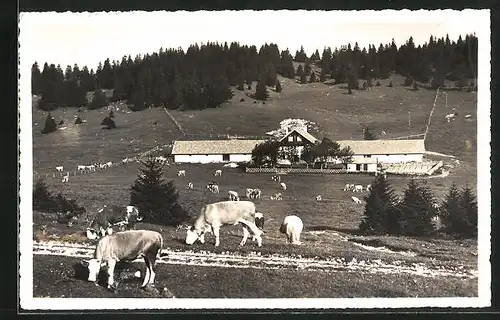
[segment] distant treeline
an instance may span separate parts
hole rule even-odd
[[[403,45],[398,48],[395,43],[360,49],[356,42],[353,48],[349,45],[334,50],[326,47],[320,57],[318,49],[309,58],[302,48],[296,52],[294,58],[288,50],[280,51],[276,44],[266,44],[257,51],[256,46],[241,45],[237,43],[225,44],[210,43],[200,46],[196,44],[189,47],[186,52],[180,49],[161,50],[157,53],[138,56],[134,59],[128,56],[119,61],[106,60],[100,64],[95,72],[86,66],[68,66],[64,72],[60,65],[44,63],[42,72],[36,62],[32,67],[32,94],[41,95],[38,107],[44,110],[53,110],[60,106],[79,107],[87,105],[87,93],[104,89],[114,89],[111,101],[126,100],[132,110],[137,111],[152,106],[164,106],[169,109],[195,109],[214,108],[233,97],[232,87],[243,90],[255,81],[271,86],[280,86],[276,74],[295,79],[297,75],[302,81],[306,74],[311,82],[332,79],[339,83],[360,79],[386,79],[394,72],[415,80],[427,83],[433,87],[443,86],[445,79],[456,81],[459,86],[469,85],[468,79],[475,79],[477,72],[477,37],[468,34],[465,39],[459,38],[456,42],[450,41],[448,37],[437,39],[431,36],[427,44],[415,46],[412,37]],[[319,76],[313,75],[312,64],[322,69]],[[293,67],[293,61],[306,63],[297,70]]]

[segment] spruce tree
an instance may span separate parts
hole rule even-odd
[[[473,237],[477,235],[478,215],[478,210],[477,201],[475,196],[471,188],[467,184],[463,189],[461,193],[460,206],[463,211],[466,222],[466,227],[463,235],[466,237]]]
[[[377,139],[374,133],[372,133],[369,127],[366,127],[364,130],[363,137],[364,135],[364,140],[377,140]]]
[[[265,81],[262,80],[257,83],[255,94],[255,99],[258,100],[265,101],[269,98],[269,94],[267,90],[267,88],[265,84]]]
[[[276,92],[280,93],[282,91],[282,87],[279,80],[277,80],[276,83],[275,88]]]
[[[326,73],[325,69],[322,69],[320,75],[319,81],[321,82],[325,82],[326,80]]]
[[[307,77],[305,72],[303,72],[300,77],[300,83],[302,84],[306,84],[307,82]]]
[[[364,212],[364,216],[359,226],[360,231],[370,234],[375,234],[379,235],[386,234],[393,234],[397,232],[398,228],[399,215],[397,209],[398,199],[394,192],[393,188],[387,180],[384,175],[379,175],[373,180],[370,192],[365,198],[366,203]]]
[[[82,119],[78,116],[75,120],[75,122],[73,123],[78,124],[82,124],[83,123]]]
[[[311,72],[309,80],[310,83],[313,83],[317,81],[316,78],[316,76],[314,72]]]
[[[54,119],[51,115],[50,112],[47,116],[44,127],[41,131],[42,134],[45,134],[53,132],[57,130],[57,125]]]
[[[302,65],[299,65],[296,72],[296,75],[300,77],[304,74],[304,70]]]
[[[151,156],[142,162],[143,167],[140,169],[140,173],[131,188],[130,193],[130,201],[131,205],[137,206],[139,211],[144,218],[144,222],[157,223],[168,225],[176,225],[188,219],[188,214],[182,209],[178,203],[178,199],[179,195],[173,181],[166,182],[163,178],[163,165],[158,162]]]
[[[435,202],[435,198],[432,192],[426,184],[418,184],[416,180],[411,179],[406,189],[405,189],[402,201],[399,205],[399,233],[403,235],[412,236],[426,236],[434,233],[434,226],[432,221],[433,217],[437,216],[438,212],[434,206]]]
[[[103,125],[108,129],[112,129],[116,128],[116,125],[114,121],[108,116],[102,120],[101,125]]]

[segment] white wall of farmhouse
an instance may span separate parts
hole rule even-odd
[[[250,154],[230,154],[230,162],[250,162],[252,157],[252,155]]]
[[[174,162],[177,163],[217,163],[238,162],[247,162],[251,161],[251,154],[231,154],[227,155],[217,154],[207,155],[174,155]]]
[[[378,155],[374,154],[370,156],[373,158],[377,158],[378,162],[381,163],[389,163],[410,162],[423,162],[423,154],[392,154],[388,155],[384,154],[384,155],[380,154]],[[361,159],[365,158],[364,155],[355,155],[354,157],[353,155],[353,160],[357,159]]]

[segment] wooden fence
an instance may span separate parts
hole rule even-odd
[[[344,169],[324,169],[302,168],[264,168],[248,167],[244,169],[246,173],[274,173],[279,174],[298,173],[302,173],[323,174],[342,174],[348,172]]]

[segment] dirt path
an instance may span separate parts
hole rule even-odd
[[[294,258],[275,255],[263,257],[256,253],[245,256],[238,254],[228,253],[218,254],[206,252],[178,251],[173,251],[168,249],[162,249],[162,259],[158,263],[185,265],[208,266],[231,268],[282,269],[283,268],[319,271],[344,271],[391,274],[398,274],[402,273],[427,277],[453,277],[474,279],[478,277],[477,270],[467,268],[463,266],[453,267],[442,265],[426,265],[422,263],[407,263],[403,261],[385,262],[379,259],[367,261],[357,261],[355,258],[349,261],[342,258],[334,258],[327,260]],[[91,258],[94,247],[86,245],[55,242],[34,242],[33,254],[42,255],[55,255],[82,258]]]

